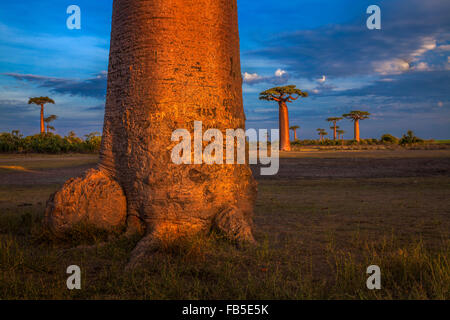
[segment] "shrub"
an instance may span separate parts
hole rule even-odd
[[[20,151],[22,147],[22,136],[19,131],[12,131],[12,133],[1,133],[0,136],[0,152],[13,152]]]
[[[409,144],[424,143],[424,140],[419,138],[414,135],[413,131],[409,130],[405,136],[404,134],[401,140],[400,139],[400,144],[404,145],[405,144]]]
[[[81,153],[92,152],[98,152],[100,148],[101,138],[97,133],[92,133],[86,136],[86,140],[79,139],[72,131],[68,136],[64,137],[52,133],[40,134],[24,137],[18,131],[14,131],[11,133],[0,133],[0,152],[11,152],[56,153],[61,153],[76,152]]]
[[[399,143],[399,139],[396,137],[390,134],[383,134],[380,140],[382,143],[391,144],[397,144]]]

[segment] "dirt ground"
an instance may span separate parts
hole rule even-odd
[[[313,251],[325,241],[327,232],[338,239],[340,248],[349,245],[349,235],[361,231],[370,238],[382,237],[394,232],[403,239],[421,237],[432,243],[450,235],[450,150],[425,150],[385,151],[384,150],[339,152],[335,151],[313,151],[281,153],[279,173],[275,176],[260,176],[258,165],[251,168],[260,186],[255,211],[255,234],[259,237],[267,237],[275,241],[287,237],[293,237],[304,243]],[[32,156],[0,156],[0,158],[0,208],[16,211],[30,206],[43,211],[47,197],[68,179],[81,174],[96,165],[98,157],[94,155]]]

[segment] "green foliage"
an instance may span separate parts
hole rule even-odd
[[[328,122],[332,122],[334,123],[343,119],[343,117],[329,117],[331,118],[327,118],[326,121]]]
[[[100,148],[101,138],[97,133],[92,133],[86,136],[86,140],[79,139],[72,131],[68,136],[64,137],[52,133],[40,134],[24,137],[18,131],[14,131],[11,133],[0,133],[0,152],[38,153],[67,153],[71,152],[84,153],[98,152]]]
[[[323,136],[321,137],[328,135],[328,134],[325,129],[319,128],[315,130],[318,132],[318,135]]]
[[[95,152],[99,150],[100,150],[101,140],[101,138],[100,133],[96,132],[85,135],[86,139],[85,138],[85,143],[88,148],[91,152]]]
[[[399,143],[399,139],[396,137],[390,134],[383,134],[380,140],[382,143],[391,144],[397,144]]]
[[[33,104],[40,105],[49,104],[47,103],[55,104],[55,101],[52,99],[48,97],[34,97],[29,99],[28,104]]]
[[[51,115],[48,117],[44,118],[44,122],[46,123],[47,130],[47,134],[50,130],[54,131],[55,129],[54,127],[50,125],[50,123],[58,119],[59,118],[55,115]]]
[[[405,136],[404,134],[401,140],[400,139],[400,144],[404,145],[405,144],[409,144],[424,143],[424,140],[419,138],[414,135],[413,131],[409,130]]]
[[[51,115],[48,117],[44,118],[44,122],[47,123],[51,123],[51,122],[56,120],[59,118],[55,115]]]
[[[23,135],[21,135],[19,131],[15,130],[11,132],[13,133],[0,133],[0,152],[15,152],[20,150],[22,146],[23,138],[22,140]]]
[[[347,114],[343,114],[343,117],[349,119],[354,120],[352,121],[368,119],[371,114],[368,112],[364,111],[354,110]]]
[[[275,87],[267,90],[260,93],[259,99],[268,101],[291,102],[298,99],[300,97],[308,97],[308,93],[300,90],[294,85],[290,85],[286,86],[280,87]],[[293,97],[294,94],[297,97]]]

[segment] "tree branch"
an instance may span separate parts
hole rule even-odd
[[[281,102],[281,99],[277,97],[273,96],[275,95],[270,95],[270,97],[274,100],[278,102]]]

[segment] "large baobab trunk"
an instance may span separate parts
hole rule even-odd
[[[249,165],[177,165],[171,162],[171,150],[179,142],[171,142],[172,131],[181,128],[189,129],[193,138],[194,121],[203,121],[203,129],[216,128],[221,130],[241,128],[245,126],[242,97],[237,10],[236,0],[114,0],[106,109],[99,169],[102,178],[107,177],[122,188],[127,206],[127,225],[129,230],[145,230],[145,237],[136,248],[133,257],[138,258],[149,248],[159,243],[215,228],[236,241],[253,241],[250,225],[256,188]],[[57,203],[51,202],[46,212],[50,220]]]
[[[290,141],[289,136],[289,122],[288,109],[286,103],[287,102],[282,101],[280,102],[279,103],[279,117],[280,139],[280,147],[279,145],[280,150],[285,151],[291,151]]]
[[[359,142],[360,140],[360,135],[359,124],[359,120],[354,120],[354,136],[355,140]]]
[[[40,130],[41,134],[45,134],[44,116],[44,105],[41,105],[40,118]]]
[[[294,130],[294,141],[297,141],[297,132],[298,131]]]
[[[334,141],[336,141],[337,137],[337,127],[335,122],[334,126],[333,130],[334,128]]]

